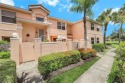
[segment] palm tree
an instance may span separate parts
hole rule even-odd
[[[112,13],[112,22],[113,20],[114,24],[116,24],[120,25],[119,34],[119,43],[120,43],[122,35],[123,35],[122,29],[125,19],[121,16],[120,12],[116,12]]]
[[[100,14],[102,15],[98,15],[100,16],[96,19],[96,21],[101,22],[104,27],[104,44],[106,48],[106,33],[108,25],[111,20],[111,15],[112,9],[108,9],[104,11]]]
[[[71,0],[71,3],[73,3],[73,5],[70,9],[70,11],[79,13],[83,13],[84,14],[83,18],[84,30],[84,35],[85,45],[85,49],[87,49],[87,34],[86,21],[86,16],[90,16],[93,15],[92,10],[92,8],[94,5],[98,0],[88,0],[90,1],[86,0]]]
[[[122,15],[124,12],[125,14],[125,5],[124,3],[123,7],[120,8],[118,12],[113,12],[112,15],[112,20],[114,23],[115,24],[119,24],[120,25],[119,36],[119,44],[121,40],[122,35],[123,37],[123,31],[122,33],[123,27],[123,25],[125,21],[125,19]]]

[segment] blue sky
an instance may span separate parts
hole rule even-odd
[[[73,13],[75,12],[69,12],[69,8],[73,5],[70,2],[70,0],[0,0],[0,2],[4,3],[18,7],[26,9],[28,8],[28,5],[33,4],[41,4],[49,10],[50,10],[50,16],[52,16],[63,19],[67,20],[72,21],[72,22],[77,21],[82,19],[83,14]],[[125,2],[125,0],[99,0],[99,2],[98,3],[94,5],[93,9],[94,15],[93,19],[96,19],[99,15],[103,11],[106,9],[111,8],[113,8],[113,11],[118,11],[118,10]],[[108,35],[112,34],[111,33],[114,29],[115,28],[119,27],[118,26],[114,26],[111,22],[108,27],[107,34]]]

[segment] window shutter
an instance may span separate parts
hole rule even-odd
[[[5,11],[7,10],[2,10],[2,16],[14,18],[16,17],[16,13],[15,12]]]

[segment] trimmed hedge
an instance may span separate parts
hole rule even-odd
[[[80,61],[81,56],[79,51],[74,50],[74,51],[61,52],[57,53],[53,53],[45,56],[41,56],[38,60],[38,69],[40,73],[44,76],[50,75],[49,74],[49,73],[56,70],[69,65],[72,64],[76,63]]]
[[[16,63],[15,62],[8,59],[0,59],[0,83],[16,83]]]
[[[79,49],[79,51],[81,54],[81,58],[84,60],[88,59],[92,57],[96,56],[96,51],[92,49],[86,49],[86,51],[83,47],[82,49]]]
[[[97,44],[93,44],[92,47],[94,49],[98,52],[103,52],[105,48],[104,44],[98,43]]]
[[[0,59],[9,59],[10,57],[10,52],[8,51],[6,52],[0,52]]]

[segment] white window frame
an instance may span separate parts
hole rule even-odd
[[[57,29],[60,30],[66,30],[66,23],[61,22],[57,22]],[[61,29],[58,28],[58,23],[61,23]],[[65,29],[63,29],[63,24],[65,24]]]

